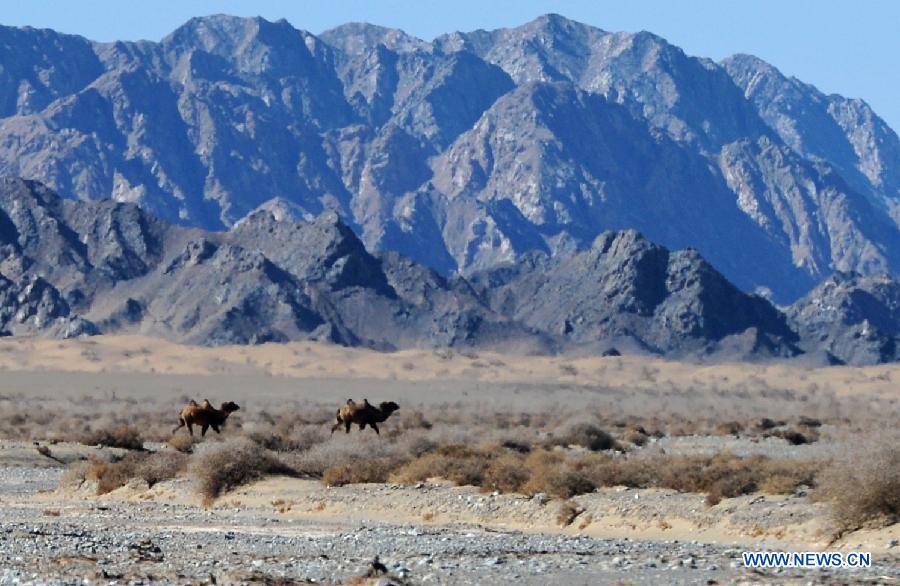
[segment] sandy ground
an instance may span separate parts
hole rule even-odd
[[[211,348],[183,346],[158,339],[135,336],[100,336],[84,339],[63,341],[38,338],[0,338],[0,370],[10,372],[61,371],[91,373],[254,376],[264,376],[306,379],[357,379],[425,383],[453,380],[507,384],[521,383],[646,389],[659,385],[677,388],[711,389],[724,388],[736,393],[761,385],[775,391],[818,393],[898,399],[896,388],[900,380],[900,365],[812,368],[784,363],[758,364],[743,363],[704,365],[642,357],[611,357],[569,358],[534,356],[515,356],[492,353],[457,352],[446,350],[413,350],[385,353],[314,343],[273,344]],[[421,390],[427,393],[429,385],[422,385]]]
[[[557,524],[559,502],[515,495],[496,495],[435,480],[412,486],[381,484],[326,487],[314,480],[274,477],[234,490],[210,507],[203,507],[189,479],[167,481],[150,488],[138,481],[98,498],[89,483],[79,488],[56,489],[61,465],[39,455],[31,444],[4,441],[0,446],[0,583],[293,583],[344,583],[365,572],[369,561],[377,554],[395,574],[414,584],[536,584],[887,583],[900,581],[900,550],[887,546],[900,536],[898,525],[830,544],[821,524],[821,506],[800,495],[778,497],[746,496],[705,507],[702,496],[665,490],[607,489],[572,499],[582,511],[567,528]],[[826,550],[872,550],[876,565],[866,570],[749,570],[742,566],[739,553],[746,550]],[[95,448],[57,443],[53,453],[64,462],[86,456]]]
[[[832,545],[822,505],[802,494],[778,497],[750,495],[707,507],[701,495],[662,490],[606,489],[574,499],[581,512],[567,528],[557,525],[558,502],[511,495],[493,495],[434,481],[411,487],[367,484],[328,489],[316,480],[270,478],[228,494],[210,508],[202,507],[188,480],[167,481],[151,488],[134,484],[97,498],[88,486],[77,492],[56,490],[64,463],[88,456],[93,448],[67,444],[53,445],[54,461],[38,454],[30,442],[3,441],[0,450],[0,583],[201,583],[214,578],[217,583],[341,583],[364,571],[372,556],[380,554],[397,576],[411,583],[547,584],[648,583],[900,583],[900,526],[852,534]],[[287,402],[333,404],[349,397],[391,398],[405,405],[499,409],[512,404],[519,413],[559,408],[615,408],[627,413],[679,412],[688,416],[811,415],[838,422],[849,416],[885,423],[897,422],[899,366],[812,368],[798,366],[738,364],[708,365],[630,357],[569,359],[421,350],[388,354],[309,343],[217,348],[186,347],[143,337],[100,337],[84,340],[0,339],[0,406],[47,398],[64,399],[76,408],[81,397],[181,402],[186,397],[238,400],[246,412]],[[832,428],[826,423],[823,442],[794,447],[781,440],[720,437],[665,437],[651,447],[671,453],[757,453],[800,460],[823,459],[854,438],[855,424]],[[739,555],[742,550],[832,549],[873,551],[877,566],[867,570],[757,572],[743,568]]]

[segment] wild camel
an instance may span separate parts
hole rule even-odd
[[[199,405],[192,399],[181,411],[179,417],[179,424],[173,430],[173,434],[177,432],[181,427],[187,426],[190,435],[193,436],[193,424],[201,425],[201,436],[204,436],[210,426],[216,433],[220,433],[220,428],[228,418],[230,414],[240,409],[238,405],[231,401],[224,402],[220,409],[215,409],[208,400],[204,399]]]
[[[381,402],[378,407],[372,406],[365,398],[362,404],[355,403],[352,399],[348,399],[346,403],[339,408],[336,414],[336,422],[331,431],[332,435],[342,424],[345,428],[345,432],[349,433],[352,424],[358,424],[361,431],[368,425],[378,434],[380,434],[377,424],[385,421],[391,414],[399,409],[397,402]]]

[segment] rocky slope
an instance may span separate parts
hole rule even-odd
[[[790,319],[805,340],[804,345],[809,352],[823,352],[833,360],[853,364],[874,364],[900,360],[900,283],[887,275],[864,276],[851,273],[838,273],[825,280],[806,296],[793,305],[789,311]]]
[[[397,251],[443,274],[471,274],[515,262],[537,250],[562,258],[588,248],[602,231],[634,228],[669,249],[695,247],[741,289],[767,291],[779,302],[792,302],[834,270],[897,274],[900,269],[900,138],[861,101],[825,95],[756,59],[739,55],[720,64],[692,57],[652,33],[611,33],[551,14],[516,28],[448,34],[428,43],[399,31],[363,24],[345,25],[317,36],[282,22],[217,16],[193,19],[159,42],[98,43],[45,30],[0,28],[0,173],[40,180],[67,198],[132,202],[167,222],[209,229],[231,228],[259,208],[275,211],[279,216],[310,220],[328,209],[337,213],[371,251]],[[138,251],[122,251],[121,262],[133,262]]]
[[[44,333],[61,336],[101,333],[143,333],[203,345],[312,339],[384,349],[419,347],[452,348],[465,347],[494,348],[510,352],[603,352],[614,344],[626,352],[695,355],[740,351],[742,357],[787,356],[797,354],[796,339],[783,314],[763,298],[742,293],[693,250],[671,252],[632,231],[604,232],[588,250],[561,259],[536,252],[514,266],[451,279],[394,252],[373,256],[335,212],[325,212],[311,221],[278,220],[270,211],[258,210],[226,232],[209,232],[177,226],[155,219],[132,203],[65,201],[38,183],[7,178],[0,181],[0,327],[10,333]]]
[[[499,312],[533,327],[543,327],[565,339],[570,346],[591,349],[596,352],[639,348],[663,354],[739,352],[733,357],[792,356],[800,352],[794,344],[799,340],[782,313],[760,297],[746,295],[729,282],[692,249],[673,252],[650,242],[633,230],[602,233],[588,249],[560,261],[538,256],[524,261],[514,268],[489,273],[476,281]]]
[[[0,188],[0,330],[10,334],[37,333],[65,336],[97,333],[136,332],[205,345],[313,339],[386,349],[409,347],[493,347],[498,345],[530,353],[554,349],[551,338],[496,314],[463,284],[452,283],[430,270],[392,253],[381,258],[371,255],[335,212],[325,213],[310,222],[277,221],[270,212],[256,212],[228,232],[208,232],[171,225],[154,218],[132,203],[66,201],[36,182],[2,178]]]

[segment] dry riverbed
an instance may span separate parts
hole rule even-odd
[[[326,488],[316,480],[275,477],[244,486],[204,508],[187,478],[167,481],[149,488],[138,481],[100,497],[87,485],[74,489],[57,489],[62,467],[50,465],[34,450],[33,465],[26,465],[27,444],[5,442],[0,450],[0,463],[15,462],[0,469],[0,584],[84,583],[345,583],[365,573],[376,554],[397,577],[411,584],[604,584],[810,583],[893,582],[900,580],[900,550],[890,547],[900,536],[896,526],[828,546],[821,528],[822,508],[801,494],[783,497],[744,496],[707,507],[702,496],[663,490],[606,489],[572,499],[581,511],[565,529],[558,526],[559,502],[548,498],[486,494],[470,487],[456,487],[437,481],[408,486],[375,483]],[[741,550],[824,549],[830,547],[873,550],[875,565],[867,570],[758,572],[741,567]],[[54,450],[64,460],[90,454],[84,447],[57,445]]]

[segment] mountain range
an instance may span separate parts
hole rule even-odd
[[[871,364],[899,359],[896,341],[900,335],[900,284],[887,276],[871,277],[837,273],[786,311],[733,285],[694,249],[672,251],[650,241],[635,230],[605,231],[586,249],[564,257],[532,252],[512,265],[448,279],[433,270],[395,252],[372,254],[334,211],[326,211],[311,221],[283,219],[270,209],[254,212],[227,231],[209,231],[167,223],[128,202],[65,200],[36,181],[0,178],[0,335],[50,335],[63,338],[100,334],[143,334],[192,344],[215,345],[315,340],[385,350],[409,348],[475,348],[524,353],[608,354],[632,353],[719,360],[801,357],[819,363]]]
[[[667,248],[694,247],[743,290],[760,292],[783,304],[796,301],[834,271],[897,274],[900,264],[900,139],[863,101],[824,94],[753,57],[738,54],[719,63],[691,56],[652,33],[612,33],[551,14],[516,28],[446,34],[428,42],[398,31],[365,24],[347,24],[316,36],[279,21],[221,16],[194,18],[160,41],[98,43],[48,30],[0,27],[0,174],[38,180],[67,198],[132,202],[168,222],[214,230],[228,229],[262,206],[284,217],[309,219],[332,209],[359,235],[368,250],[399,252],[445,275],[472,273],[514,263],[534,250],[562,256],[586,249],[602,231],[633,228]]]
[[[762,352],[780,356],[820,352],[837,361],[870,362],[892,359],[894,289],[887,285],[900,270],[900,138],[861,100],[825,94],[754,57],[740,54],[718,62],[690,56],[653,33],[612,33],[550,14],[512,29],[447,34],[430,41],[366,23],[350,23],[315,36],[281,21],[218,15],[192,19],[160,41],[99,43],[49,30],[0,27],[0,174],[41,182],[7,180],[0,224],[0,299],[16,299],[2,306],[0,330],[53,329],[58,335],[133,330],[199,343],[248,342],[309,337],[377,347],[514,344],[535,352],[620,346],[655,352]],[[201,292],[224,287],[213,309]],[[841,308],[816,321],[812,315],[825,306]],[[741,308],[741,316],[726,316],[728,306]]]

